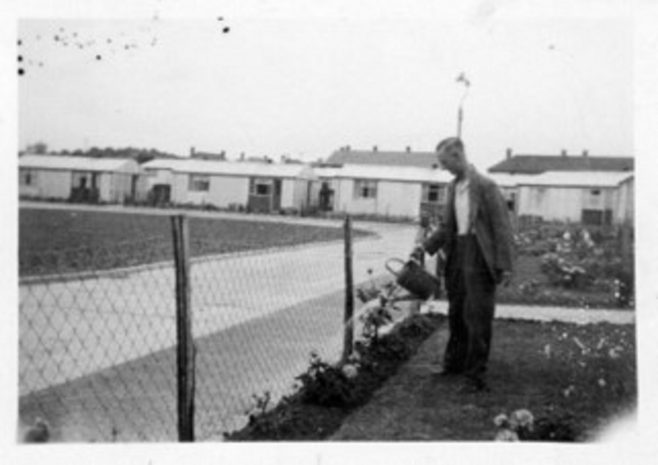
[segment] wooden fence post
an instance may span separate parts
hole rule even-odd
[[[171,217],[174,249],[176,284],[176,320],[177,342],[177,400],[178,422],[178,437],[180,442],[194,442],[194,392],[195,386],[194,347],[192,334],[190,281],[189,276],[190,265],[189,260],[189,237],[187,216],[183,215],[176,215]]]
[[[353,255],[352,248],[352,226],[351,217],[347,215],[344,222],[344,254],[345,276],[345,297],[344,320],[344,340],[342,358],[344,363],[353,351],[353,331],[354,301],[353,273],[352,262]]]

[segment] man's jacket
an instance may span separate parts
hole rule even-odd
[[[470,167],[468,172],[469,180],[469,219],[470,231],[475,235],[492,277],[497,281],[501,271],[511,271],[513,266],[513,234],[507,206],[497,185],[490,179],[478,173],[474,168]],[[434,254],[439,248],[443,249],[446,255],[446,273],[450,273],[452,257],[457,235],[456,217],[454,204],[456,179],[448,185],[448,200],[444,216],[444,222],[439,229],[424,241],[423,246],[429,254]]]

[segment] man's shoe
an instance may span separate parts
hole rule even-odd
[[[435,376],[443,377],[459,375],[461,371],[444,367],[435,367],[430,370],[432,375]]]
[[[458,389],[458,393],[463,394],[467,394],[482,393],[491,392],[489,387],[484,380],[480,379],[469,379]]]

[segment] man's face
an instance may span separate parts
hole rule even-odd
[[[460,174],[463,170],[463,165],[462,160],[461,153],[459,149],[455,147],[445,147],[438,151],[437,154],[439,163],[442,168],[450,172],[451,174],[456,175]]]

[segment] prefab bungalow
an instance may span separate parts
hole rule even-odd
[[[130,200],[142,200],[145,196],[145,186],[139,165],[135,160],[129,159],[99,158],[68,156],[27,154],[19,157],[19,194],[21,198],[64,199],[92,203],[99,202],[118,203]]]
[[[191,159],[156,159],[144,164],[143,168],[147,174],[149,195],[153,202],[168,202],[179,204],[212,205],[219,208],[232,208],[257,212],[269,212],[291,210],[300,211],[313,204],[311,193],[311,182],[316,178],[309,165]]]
[[[544,173],[526,177],[518,183],[518,201],[517,214],[534,216],[549,221],[559,221],[580,222],[593,225],[608,225],[618,221],[621,215],[619,211],[619,185],[633,176],[631,172],[584,172],[549,171]]]
[[[333,209],[350,214],[417,219],[423,214],[430,216],[438,216],[446,202],[446,187],[451,178],[450,173],[434,168],[428,168],[404,166],[393,167],[389,166],[345,164],[331,173],[333,190]]]

